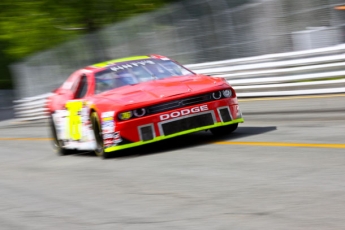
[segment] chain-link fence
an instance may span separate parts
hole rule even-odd
[[[170,5],[155,12],[137,17],[124,22],[107,27],[96,33],[87,35],[64,44],[51,50],[34,55],[11,67],[16,77],[17,98],[37,95],[48,92],[57,87],[75,70],[84,66],[109,59],[133,55],[140,55],[154,53],[165,55],[177,60],[184,64],[205,62],[274,53],[323,47],[344,43],[345,21],[345,11],[334,10],[334,7],[345,2],[341,0],[186,0]]]

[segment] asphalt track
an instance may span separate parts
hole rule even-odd
[[[151,229],[276,229],[345,229],[345,95],[330,95],[324,96],[246,100],[241,100],[240,104],[246,121],[231,135],[217,139],[208,132],[201,132],[122,152],[119,156],[108,160],[102,160],[87,153],[80,153],[75,155],[60,157],[53,153],[44,123],[26,123],[0,122],[0,229],[30,230],[35,229],[71,229],[75,230],[82,229]]]

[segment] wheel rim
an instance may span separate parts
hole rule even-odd
[[[98,156],[102,156],[103,154],[103,141],[102,134],[100,129],[97,114],[96,116],[94,112],[92,115],[92,124],[94,131],[94,133],[96,141],[96,147],[95,151]]]

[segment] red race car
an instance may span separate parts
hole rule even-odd
[[[202,130],[210,130],[215,136],[233,132],[243,120],[234,89],[222,78],[208,76],[196,74],[174,61],[166,57],[158,55],[151,55],[118,59],[92,65],[74,72],[55,92],[48,100],[48,108],[51,116],[50,123],[54,145],[59,154],[64,155],[77,150],[93,150],[99,157],[108,158],[112,152],[162,140]]]

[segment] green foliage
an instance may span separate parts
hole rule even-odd
[[[5,42],[0,40],[0,89],[8,89],[12,88],[11,73],[10,75],[9,67],[8,67],[11,62],[11,58],[2,51],[8,46]]]
[[[168,2],[172,2],[174,0],[72,0],[33,0],[29,1],[23,0],[0,0],[0,69],[1,73],[0,78],[0,88],[5,88],[10,86],[9,80],[10,78],[7,66],[11,62],[19,60],[38,51],[53,47],[58,44],[71,39],[81,34],[89,33],[111,23],[117,22],[144,12],[148,12],[157,8]]]

